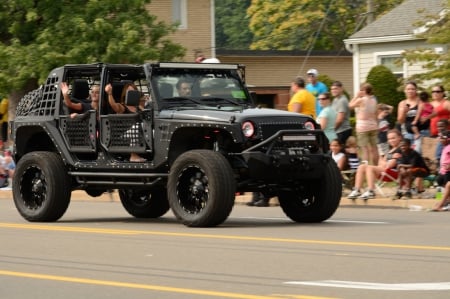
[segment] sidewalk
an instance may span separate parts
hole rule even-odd
[[[413,211],[430,210],[437,201],[434,198],[434,189],[428,189],[423,197],[431,197],[433,198],[420,198],[416,195],[411,199],[406,200],[406,199],[395,200],[395,201],[390,198],[382,198],[378,197],[374,199],[371,199],[366,202],[358,199],[354,202],[351,200],[346,198],[347,192],[341,199],[340,206],[350,208],[378,208],[401,209],[408,209]],[[104,201],[119,202],[120,200],[117,192],[110,193],[105,193],[98,197],[91,197],[83,191],[77,190],[72,192],[71,200],[84,201]],[[251,193],[247,193],[236,197],[235,204],[244,205],[251,200]],[[0,191],[0,199],[12,199],[12,192],[11,188],[2,188]],[[278,202],[276,198],[272,198],[270,202],[271,205],[278,205]]]

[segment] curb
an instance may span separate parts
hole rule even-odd
[[[375,198],[367,201],[359,200],[353,201],[345,197],[341,197],[340,207],[353,208],[374,208],[397,209],[408,209],[412,211],[418,211],[430,209],[438,202],[433,198],[424,199],[420,198],[393,200],[389,198]],[[117,191],[110,193],[105,193],[97,197],[92,197],[81,190],[74,190],[72,193],[71,200],[82,201],[93,201],[116,202],[121,202]],[[236,196],[235,204],[240,205],[245,205],[246,203],[251,201],[251,193],[248,193]],[[10,187],[0,189],[0,199],[12,199],[12,191]],[[270,206],[278,206],[279,204],[276,197],[270,199]]]

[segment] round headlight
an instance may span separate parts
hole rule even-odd
[[[314,123],[310,121],[304,123],[304,128],[310,130],[314,130],[315,128]]]
[[[245,137],[249,138],[253,136],[255,133],[255,127],[253,123],[249,121],[247,121],[242,124],[242,131]]]

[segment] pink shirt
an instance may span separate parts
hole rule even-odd
[[[439,173],[443,175],[450,171],[450,144],[447,144],[442,150],[441,156],[440,159],[440,168]]]
[[[373,96],[364,96],[362,101],[360,105],[356,109],[356,132],[378,131],[377,107],[377,99]]]

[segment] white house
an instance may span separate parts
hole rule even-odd
[[[358,90],[361,83],[365,81],[368,73],[372,67],[381,64],[386,66],[394,72],[397,76],[407,78],[412,75],[424,72],[421,64],[414,64],[410,65],[405,61],[398,65],[398,60],[402,61],[402,53],[406,50],[426,47],[434,49],[436,51],[448,51],[446,45],[428,45],[423,38],[419,38],[416,34],[424,31],[423,28],[416,24],[420,21],[426,21],[431,16],[437,16],[445,11],[445,0],[407,0],[375,21],[354,34],[344,41],[347,49],[353,53],[353,87],[354,91]]]

